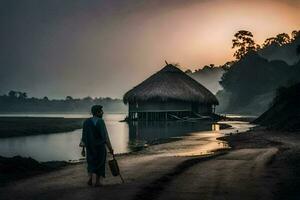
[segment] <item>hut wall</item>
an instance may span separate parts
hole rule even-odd
[[[155,112],[174,111],[191,111],[191,104],[187,102],[141,102],[136,104],[132,103],[129,104],[129,111],[132,112]]]
[[[199,104],[198,107],[198,113],[201,114],[211,114],[212,112],[212,105],[208,104]]]

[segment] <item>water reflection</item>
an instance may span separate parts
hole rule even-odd
[[[125,114],[106,114],[104,117],[113,147],[116,153],[125,153],[142,148],[148,143],[162,139],[187,135],[196,132],[202,134],[202,131],[212,131],[210,130],[218,131],[221,127],[217,124],[213,124],[205,121],[199,122],[178,121],[160,122],[136,122],[130,123],[118,122],[124,118]],[[40,161],[59,160],[78,160],[81,158],[80,151],[81,150],[78,146],[81,136],[81,129],[70,132],[46,135],[41,135],[0,139],[0,155],[9,157],[19,155],[27,157],[31,157]]]
[[[211,127],[212,127],[211,130],[214,131],[219,131],[220,129],[220,125],[215,123],[213,123]]]
[[[137,147],[145,145],[148,142],[156,141],[162,139],[170,138],[174,137],[183,136],[195,132],[212,130],[212,123],[205,121],[192,122],[184,121],[174,121],[162,122],[164,121],[152,122],[143,121],[141,122],[132,122],[128,124],[129,128],[129,137],[131,142],[129,146],[130,150],[135,150]],[[219,126],[214,126],[217,127]]]

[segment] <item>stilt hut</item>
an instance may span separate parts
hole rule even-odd
[[[167,64],[164,68],[157,72],[129,91],[123,96],[123,101],[125,104],[129,104],[128,120],[142,120],[149,121],[164,120],[179,119],[183,117],[206,115],[213,113],[216,105],[218,105],[218,101],[214,95],[206,88],[198,82],[173,65],[166,62]]]

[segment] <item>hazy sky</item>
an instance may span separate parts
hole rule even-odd
[[[164,60],[180,64],[185,69],[195,69],[211,63],[220,64],[232,59],[231,41],[234,33],[241,29],[252,31],[258,44],[263,42],[265,38],[273,36],[279,33],[300,29],[300,0],[182,0],[96,0],[28,0],[24,1],[14,0],[0,0],[0,94],[12,89],[26,92],[31,96],[58,98],[63,98],[69,94],[75,97],[90,96],[103,96],[120,97],[128,90],[161,68],[164,64]]]

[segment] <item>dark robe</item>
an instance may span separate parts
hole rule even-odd
[[[101,118],[97,118],[97,120],[96,124],[94,123],[93,118],[86,119],[83,125],[82,138],[82,143],[83,141],[85,148],[86,146],[86,153],[87,167],[88,173],[94,173],[98,175],[99,176],[105,177],[105,167],[107,151],[106,148],[106,142],[108,137],[107,134],[107,130],[103,119]]]

